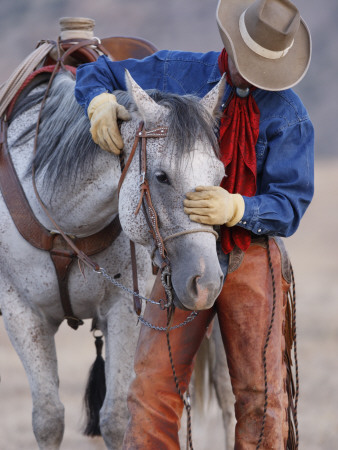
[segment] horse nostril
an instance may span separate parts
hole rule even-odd
[[[199,291],[198,286],[198,281],[200,280],[201,276],[197,275],[197,276],[191,278],[190,283],[189,282],[191,291],[194,296],[198,296]]]

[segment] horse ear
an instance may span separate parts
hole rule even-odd
[[[161,113],[163,113],[164,108],[156,103],[136,82],[132,77],[127,69],[125,71],[125,78],[128,92],[132,97],[138,110],[141,115],[144,122],[151,121],[156,121]]]
[[[219,111],[220,105],[222,101],[225,87],[226,79],[224,74],[221,79],[213,89],[209,92],[200,100],[200,104],[207,109],[207,110],[212,117],[215,117],[219,115]]]

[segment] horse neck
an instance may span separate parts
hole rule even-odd
[[[68,186],[63,190],[59,190],[57,194],[48,203],[49,209],[54,216],[58,217],[59,223],[67,229],[71,230],[70,233],[79,237],[92,234],[103,228],[110,223],[118,212],[117,189],[118,182],[120,175],[120,167],[118,158],[103,151],[95,158],[93,169],[90,174],[82,174],[77,180],[74,186]]]
[[[117,215],[117,187],[120,174],[120,165],[117,157],[102,151],[96,157],[90,174],[81,173],[74,184],[65,185],[52,194],[42,182],[43,175],[37,178],[37,186],[39,195],[46,206],[51,216],[64,232],[80,237],[92,234],[105,227]],[[8,131],[8,139],[9,147],[15,169],[34,214],[41,224],[48,229],[55,229],[55,225],[48,218],[34,192],[32,184],[32,177],[26,175],[33,153],[33,140],[17,147],[11,145],[17,133],[15,121]]]

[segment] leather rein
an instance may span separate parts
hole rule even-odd
[[[121,175],[118,187],[118,193],[119,193],[127,172],[136,152],[137,147],[139,147],[139,173],[140,199],[135,212],[136,216],[142,207],[144,215],[154,242],[155,247],[152,253],[153,265],[156,249],[158,252],[161,260],[160,265],[162,284],[164,288],[166,296],[166,302],[160,302],[160,307],[167,310],[167,324],[165,328],[159,327],[149,323],[140,315],[141,311],[141,304],[138,305],[138,311],[139,320],[146,326],[159,331],[165,331],[166,335],[168,349],[170,362],[177,391],[182,401],[187,413],[187,448],[193,450],[192,438],[191,415],[190,395],[188,390],[185,397],[180,387],[179,381],[177,377],[172,355],[169,333],[171,329],[188,324],[198,313],[194,311],[183,323],[174,327],[170,327],[173,321],[175,308],[173,301],[173,289],[171,281],[171,269],[167,251],[165,245],[166,241],[191,233],[202,232],[209,232],[213,234],[217,240],[218,234],[213,229],[197,228],[181,231],[170,235],[163,239],[160,232],[158,224],[158,217],[152,202],[147,175],[147,140],[153,138],[158,138],[162,139],[168,136],[168,127],[161,126],[150,130],[146,130],[144,122],[140,122],[131,152]],[[136,266],[132,266],[133,272],[133,280],[137,282]],[[138,292],[138,286],[134,284],[134,292]],[[138,299],[134,294],[134,305]],[[131,248],[135,246],[131,240]]]

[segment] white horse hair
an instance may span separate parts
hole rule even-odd
[[[70,75],[59,74],[55,79],[42,114],[37,152],[34,162],[38,190],[50,213],[65,233],[79,237],[90,235],[104,228],[119,213],[123,231],[112,245],[94,258],[97,263],[124,285],[132,290],[129,248],[129,238],[136,242],[140,293],[148,296],[152,278],[150,256],[154,247],[142,209],[137,216],[135,210],[139,200],[139,160],[134,158],[125,178],[118,202],[117,187],[120,175],[119,158],[101,150],[91,139],[88,119],[76,102],[73,94],[74,81]],[[207,231],[182,236],[167,242],[167,248],[172,267],[173,283],[178,302],[190,309],[203,309],[211,307],[222,286],[223,276],[217,259],[215,238],[207,226],[192,223],[184,213],[182,205],[185,193],[200,185],[219,185],[224,173],[224,169],[215,152],[217,142],[213,130],[220,97],[218,86],[202,100],[155,92],[151,94],[154,100],[127,75],[129,96],[125,100],[133,119],[122,124],[121,131],[125,144],[126,159],[130,153],[138,124],[142,119],[148,128],[163,125],[170,127],[167,139],[156,139],[148,141],[148,177],[153,203],[158,214],[161,234],[165,237],[179,231],[200,228]],[[26,370],[32,394],[33,406],[33,430],[40,449],[54,450],[60,448],[64,427],[64,408],[59,398],[57,364],[54,336],[64,318],[54,267],[47,252],[34,248],[19,234],[1,196],[0,247],[1,268],[0,279],[0,306],[8,335]],[[139,329],[136,327],[131,295],[109,283],[100,275],[85,267],[83,275],[75,263],[69,275],[69,291],[74,314],[81,319],[94,318],[105,337],[106,361],[106,397],[100,413],[100,426],[103,438],[109,450],[121,447],[128,416],[126,402],[127,390],[133,375],[133,356]],[[8,145],[14,165],[29,203],[36,217],[46,229],[53,230],[53,225],[43,211],[33,191],[31,178],[33,138],[38,112],[45,88],[43,84],[19,99],[8,128]],[[157,251],[154,260],[159,261]]]

